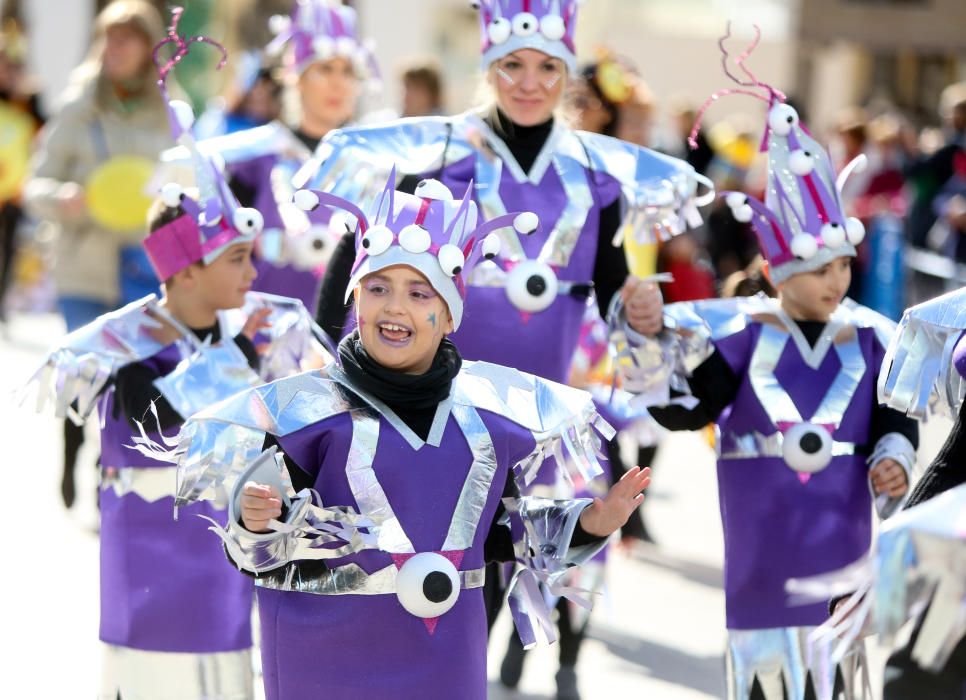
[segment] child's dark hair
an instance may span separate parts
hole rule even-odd
[[[153,232],[158,229],[187,214],[181,206],[172,207],[166,206],[162,200],[159,198],[154,201],[149,209],[147,217],[148,227],[148,232]]]

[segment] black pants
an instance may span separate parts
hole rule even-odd
[[[12,203],[8,202],[0,205],[0,317],[3,317],[3,304],[12,279],[13,263],[16,252],[16,232],[18,224],[22,216],[22,208]]]
[[[962,639],[954,649],[948,661],[941,671],[937,672],[928,671],[921,668],[912,657],[912,651],[921,630],[921,619],[916,625],[909,642],[903,647],[895,651],[888,659],[884,673],[884,683],[883,700],[966,700],[966,638]]]

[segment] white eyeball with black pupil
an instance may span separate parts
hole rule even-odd
[[[183,189],[179,184],[171,182],[164,185],[161,189],[161,197],[163,204],[167,207],[171,208],[180,206],[182,200],[185,195]]]
[[[244,207],[235,210],[232,217],[232,222],[236,230],[244,235],[256,235],[261,233],[264,223],[263,217],[257,209]]]
[[[539,217],[533,212],[522,212],[515,217],[513,224],[515,230],[522,234],[527,235],[535,231],[539,224]]]
[[[328,243],[330,237],[328,226],[312,226],[303,233],[287,238],[286,245],[288,258],[298,270],[314,270],[325,263],[331,258],[332,248]]]
[[[738,192],[731,192],[725,196],[725,201],[729,208],[733,210],[747,204],[747,197],[744,193]]]
[[[335,43],[331,37],[327,36],[320,36],[313,39],[312,46],[317,56],[323,59],[331,58],[334,55],[336,47]]]
[[[861,220],[855,217],[848,217],[845,223],[846,235],[848,242],[853,245],[857,245],[863,241],[866,233],[865,227]]]
[[[512,31],[512,27],[510,21],[503,17],[499,17],[492,20],[487,27],[487,34],[489,39],[492,44],[503,44],[510,38]]]
[[[492,259],[498,255],[501,247],[500,240],[496,234],[490,233],[482,242],[481,248],[483,257],[488,260]]]
[[[446,201],[453,201],[453,196],[449,189],[441,182],[435,179],[426,179],[420,181],[417,185],[414,191],[415,196],[422,198]]]
[[[749,204],[744,204],[731,210],[735,220],[741,223],[748,223],[752,220],[754,213],[752,208]]]
[[[293,200],[297,207],[304,211],[312,211],[319,206],[319,199],[317,195],[310,190],[297,190],[293,196]]]
[[[798,176],[805,176],[811,173],[814,169],[814,162],[809,152],[800,149],[796,149],[789,154],[789,167],[792,173]]]
[[[566,33],[566,26],[562,17],[555,15],[545,15],[540,22],[540,30],[544,37],[552,41],[557,41],[563,38]]]
[[[425,552],[414,555],[401,566],[396,577],[396,595],[403,608],[416,617],[425,618],[435,618],[447,612],[455,605],[460,593],[460,582],[458,572],[450,560],[436,553]]]
[[[771,108],[768,117],[768,124],[771,131],[780,136],[786,136],[792,131],[793,127],[798,125],[799,119],[798,115],[794,108],[784,103],[780,103]]]
[[[391,246],[394,237],[392,231],[384,225],[377,225],[368,229],[362,238],[361,243],[368,256],[376,256],[382,254]]]
[[[430,235],[427,230],[420,226],[415,224],[411,224],[403,228],[398,235],[399,245],[408,252],[415,254],[423,253],[429,250],[432,241]]]
[[[532,13],[526,12],[521,12],[514,16],[512,23],[513,33],[519,36],[526,37],[533,35],[539,30],[540,26],[539,20]]]
[[[818,251],[818,243],[814,236],[807,233],[800,233],[793,236],[790,247],[793,255],[803,260],[811,259]]]
[[[828,466],[832,457],[832,438],[828,431],[822,427],[808,423],[801,423],[793,426],[784,433],[782,445],[782,456],[787,465],[795,471],[811,474],[822,470]]]
[[[835,222],[828,222],[822,226],[820,233],[823,242],[826,248],[834,249],[843,246],[846,241],[846,231],[844,226]]]
[[[441,268],[445,274],[452,277],[458,275],[462,270],[465,263],[465,259],[463,253],[457,246],[450,244],[444,244],[440,249],[437,255]]]
[[[542,311],[549,307],[556,299],[559,287],[557,277],[551,268],[544,263],[529,260],[516,265],[507,277],[506,291],[508,298],[515,307],[524,312],[533,313]]]

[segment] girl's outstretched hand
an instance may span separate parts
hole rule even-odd
[[[650,467],[633,467],[608,492],[604,498],[595,498],[593,503],[580,514],[580,524],[584,531],[591,535],[602,537],[608,536],[626,523],[631,514],[642,504],[644,497],[643,491],[650,483]]]
[[[271,520],[280,518],[282,510],[282,502],[281,497],[276,488],[272,486],[249,481],[244,485],[241,500],[241,515],[242,523],[247,530],[257,533],[264,533],[269,531],[268,524]]]

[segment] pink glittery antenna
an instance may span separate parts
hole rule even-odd
[[[721,62],[724,73],[741,88],[723,88],[713,93],[704,103],[697,113],[695,122],[688,138],[689,146],[693,149],[697,148],[696,136],[699,131],[704,114],[711,105],[722,97],[733,94],[743,94],[762,100],[770,106],[777,100],[784,102],[786,98],[785,94],[760,80],[745,66],[745,62],[753,52],[760,42],[761,35],[759,25],[753,25],[755,36],[753,40],[738,57],[734,59],[735,65],[747,76],[747,80],[743,80],[732,73],[728,65],[729,53],[724,43],[731,37],[731,25],[730,20],[726,26],[726,34],[719,39],[718,44],[722,55]],[[747,88],[762,88],[767,93],[767,97],[759,92]]]

